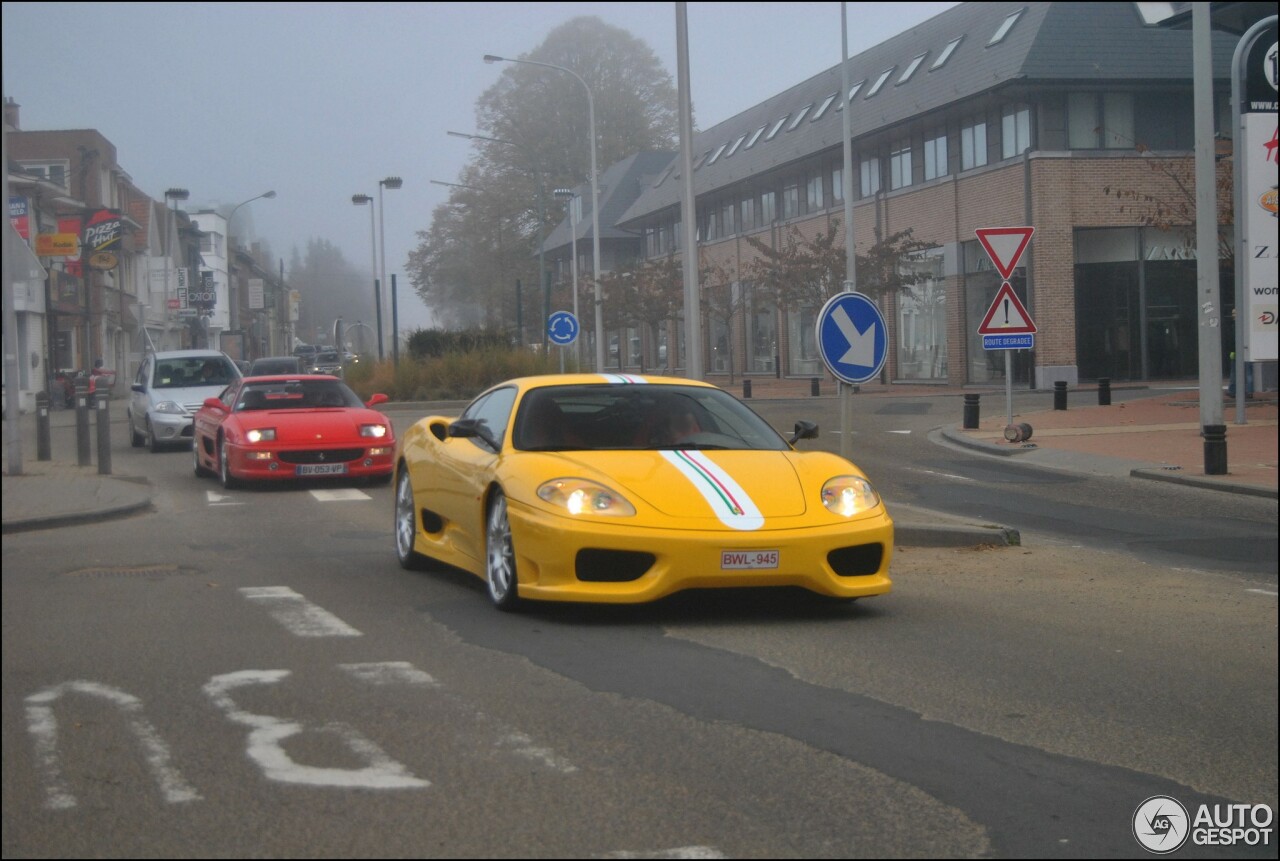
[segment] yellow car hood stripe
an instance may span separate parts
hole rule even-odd
[[[689,450],[665,450],[659,453],[689,480],[694,487],[710,505],[717,518],[728,527],[744,531],[757,530],[764,525],[764,517],[754,502],[733,478],[701,452]]]

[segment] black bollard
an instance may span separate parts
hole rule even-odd
[[[98,474],[110,475],[112,471],[109,405],[110,401],[108,392],[102,391],[95,395],[97,440]]]
[[[51,461],[51,427],[49,411],[50,407],[50,399],[47,392],[38,392],[35,399],[36,403],[37,437],[37,461]]]
[[[1098,378],[1098,405],[1102,406],[1111,405],[1111,399],[1110,378]]]
[[[1067,385],[1066,381],[1054,381],[1054,410],[1067,410]]]
[[[74,396],[74,404],[76,411],[77,454],[79,466],[89,466],[91,462],[91,453],[89,432],[89,397],[87,380],[81,379],[76,382]]]
[[[743,382],[743,395],[744,399],[750,399],[752,396],[752,381],[746,378]]]
[[[810,395],[816,397],[820,395],[820,382],[818,377],[811,378]]]
[[[963,428],[968,429],[977,429],[979,426],[979,394],[964,394],[963,419]]]
[[[1225,425],[1204,425],[1202,433],[1204,440],[1204,470],[1206,475],[1227,475],[1227,450],[1226,437],[1227,429]]]

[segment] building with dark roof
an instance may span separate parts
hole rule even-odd
[[[1186,378],[1197,375],[1194,235],[1188,218],[1172,224],[1154,214],[1158,205],[1179,209],[1192,171],[1193,126],[1191,33],[1145,25],[1133,3],[964,3],[849,59],[850,91],[842,96],[839,64],[695,135],[693,166],[700,254],[727,273],[743,303],[734,321],[704,320],[707,372],[815,377],[824,372],[812,337],[816,307],[780,307],[749,280],[749,264],[761,256],[748,237],[769,245],[844,229],[842,110],[851,110],[855,244],[862,254],[881,236],[908,230],[932,247],[902,262],[919,277],[916,284],[878,298],[890,328],[886,379],[958,385],[1002,382],[1005,370],[976,332],[1002,281],[975,238],[977,228],[1030,225],[1037,231],[1010,282],[1038,326],[1034,350],[1015,353],[1015,379],[1046,388],[1057,380]],[[675,153],[648,159],[630,172],[640,186],[614,190],[601,220],[642,259],[653,261],[681,251],[679,161]],[[1229,68],[1236,37],[1214,33],[1214,71],[1219,137],[1230,137]],[[639,355],[619,357],[621,367],[654,367],[665,340],[638,329],[612,338],[641,344]],[[568,260],[565,223],[547,241],[551,259]],[[579,222],[579,260],[589,240],[590,219]],[[680,337],[674,321],[665,335]]]

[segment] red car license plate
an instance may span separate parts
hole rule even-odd
[[[777,569],[779,564],[779,550],[750,550],[746,551],[726,550],[721,551],[721,570],[764,570]]]
[[[347,464],[343,463],[335,464],[319,464],[297,465],[295,475],[302,476],[331,475],[339,475],[347,473]]]

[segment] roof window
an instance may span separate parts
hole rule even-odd
[[[1020,16],[1025,11],[1025,7],[1009,15],[991,38],[987,44],[988,47],[997,44],[1003,40],[1014,25]]]
[[[744,149],[750,149],[756,142],[760,136],[766,129],[767,125],[759,127],[755,132],[751,134],[749,141],[745,145]]]
[[[877,94],[896,68],[896,66],[892,66],[881,73],[874,84],[867,93],[865,98],[870,98]]]
[[[827,111],[838,95],[838,92],[831,94],[825,98],[820,106],[812,118],[812,121],[816,121],[822,117]]]
[[[813,103],[809,103],[797,113],[795,118],[788,127],[788,132],[793,131],[803,120],[809,111],[813,107]]]
[[[714,153],[704,164],[708,166],[716,162],[729,144],[726,142],[715,149]]]
[[[959,37],[949,42],[935,61],[930,68],[930,72],[940,68],[945,64],[964,37]]]
[[[738,138],[725,154],[725,158],[731,157],[741,146],[747,136],[745,133]]]
[[[927,52],[914,58],[909,64],[897,82],[898,86],[908,81],[920,65],[927,55]]]
[[[766,142],[774,138],[790,115],[788,114],[777,120],[765,138]]]
[[[848,96],[847,101],[851,102],[855,98],[859,91],[866,82],[865,79],[854,84],[850,89]],[[836,110],[839,111],[843,110],[844,104],[842,103],[837,106]]]

